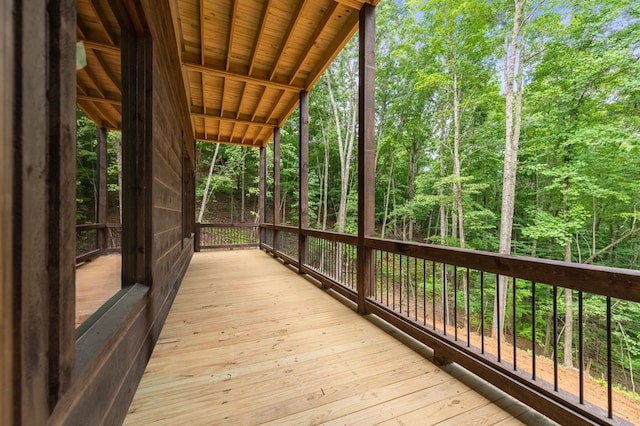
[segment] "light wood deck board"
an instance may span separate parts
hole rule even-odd
[[[118,253],[99,257],[81,266],[76,269],[76,317],[75,326],[77,327],[99,308],[110,298],[121,289],[121,257]]]
[[[505,398],[494,392],[477,393],[488,386],[480,381],[460,380],[466,373],[461,369],[444,371],[318,288],[264,253],[256,250],[196,253],[181,287],[131,406],[125,425],[170,424],[375,424],[385,422],[389,424],[491,424],[496,423],[523,424],[511,414],[522,415],[522,406],[494,403]]]

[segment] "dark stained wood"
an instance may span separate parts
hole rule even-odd
[[[49,215],[48,220],[48,266],[50,295],[49,326],[49,371],[48,375],[49,389],[49,409],[51,410],[69,387],[72,377],[75,352],[75,216],[69,212],[75,212],[76,196],[76,175],[75,170],[76,148],[76,127],[75,34],[67,30],[76,27],[75,0],[51,1],[48,6],[49,50],[49,65],[47,94],[49,99],[48,156]]]
[[[3,390],[0,394],[0,424],[9,425],[14,423],[15,398],[17,398],[19,389],[14,385],[16,379],[20,377],[19,362],[16,361],[14,345],[20,344],[14,338],[14,330],[19,324],[14,321],[14,292],[19,291],[14,284],[14,255],[13,251],[14,239],[13,229],[14,225],[13,204],[15,195],[13,190],[14,164],[13,148],[17,141],[18,134],[13,122],[14,111],[17,107],[14,96],[14,60],[14,35],[16,31],[13,11],[15,6],[13,0],[7,0],[0,7],[0,25],[4,29],[0,33],[0,54],[3,59],[0,63],[0,234],[4,237],[0,238],[0,381],[3,385]]]
[[[267,147],[260,147],[259,164],[259,190],[258,209],[259,225],[265,224],[266,220],[265,214],[267,209],[266,208],[266,204],[267,196],[266,198],[267,184]],[[263,234],[261,230],[259,230],[260,248],[262,248],[263,242]]]
[[[309,228],[302,231],[305,235],[322,239],[329,241],[333,241],[353,245],[358,245],[358,239],[356,235],[342,234],[336,232],[330,231],[324,231],[312,229]]]
[[[640,298],[640,271],[590,265],[574,264],[550,260],[520,256],[502,255],[494,253],[416,243],[409,244],[398,241],[370,237],[366,239],[366,246],[372,249],[383,250],[444,263],[522,279],[535,282],[555,285],[576,290],[639,302]]]
[[[107,220],[107,132],[108,132],[106,128],[97,128],[97,194],[96,213],[95,215],[97,223],[106,224]],[[106,226],[97,231],[98,241],[97,247],[103,251],[106,249],[106,234],[107,230]]]
[[[151,277],[148,273],[151,248],[148,240],[151,236],[148,231],[150,227],[151,181],[151,160],[152,156],[151,137],[152,117],[151,113],[152,61],[152,45],[150,37],[140,37],[130,28],[135,26],[123,10],[117,14],[123,29],[121,40],[122,48],[123,109],[122,140],[122,232],[123,286],[139,283],[149,285]]]
[[[274,163],[273,168],[274,179],[273,200],[273,210],[274,214],[273,223],[275,225],[279,225],[281,220],[280,201],[281,203],[280,196],[280,127],[274,128],[273,147]]]
[[[308,209],[308,178],[309,146],[309,94],[305,91],[300,91],[299,136],[299,215],[298,238],[298,270],[302,272],[302,266],[305,262],[306,242],[306,237],[301,231],[309,226]]]
[[[374,234],[375,206],[375,7],[366,3],[359,12],[359,74],[358,133],[358,272],[357,277],[358,309],[361,314],[367,313],[365,301],[373,278],[372,268],[373,266],[372,251],[365,243],[365,238]]]

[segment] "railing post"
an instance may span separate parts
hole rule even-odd
[[[301,273],[306,259],[306,237],[302,234],[303,229],[308,228],[308,168],[309,146],[309,94],[305,91],[300,91],[299,138],[299,215],[298,238],[298,272]]]
[[[196,222],[195,225],[194,247],[194,252],[200,252],[201,248],[201,224],[198,222]]]
[[[273,147],[274,155],[274,165],[273,169],[274,177],[273,204],[273,222],[274,226],[273,235],[273,245],[272,243],[273,254],[275,257],[278,250],[278,230],[274,227],[280,224],[281,213],[280,208],[280,128],[276,127],[274,130],[274,143]]]
[[[366,246],[366,238],[374,234],[375,161],[375,140],[374,136],[375,116],[375,7],[369,4],[364,4],[360,11],[359,18],[359,91],[358,116],[359,129],[358,138],[358,250],[357,255],[358,261],[357,290],[358,312],[362,314],[367,314],[365,303],[372,283],[375,278],[373,272],[372,249]]]

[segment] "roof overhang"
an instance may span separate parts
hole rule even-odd
[[[165,0],[170,2],[177,46],[181,56],[183,82],[195,137],[200,140],[259,147],[267,144],[272,137],[274,127],[281,127],[298,104],[300,91],[309,91],[358,28],[359,11],[364,3],[378,4],[378,0]],[[121,124],[119,27],[107,0],[77,0],[78,15],[77,38],[83,41],[87,56],[87,66],[78,73],[78,105],[100,126],[118,130]]]

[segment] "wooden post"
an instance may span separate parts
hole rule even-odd
[[[107,246],[107,230],[106,226],[107,219],[107,129],[103,128],[97,128],[97,187],[96,208],[95,217],[97,223],[106,225],[105,226],[97,230],[97,248],[105,253]]]
[[[14,305],[15,295],[19,292],[14,279],[14,255],[13,251],[15,218],[13,211],[14,198],[18,195],[13,191],[14,163],[14,143],[18,135],[13,123],[14,111],[18,109],[14,99],[15,82],[14,77],[14,37],[19,38],[15,28],[16,17],[11,13],[3,13],[0,17],[0,24],[4,29],[0,38],[0,50],[4,58],[0,64],[0,236],[0,307],[0,381],[3,385],[3,390],[0,394],[0,424],[7,425],[20,424],[19,418],[14,421],[15,393],[19,390],[14,387],[14,379],[20,376],[19,366],[16,361],[15,352],[19,344],[15,331],[19,325],[14,316]],[[7,11],[15,9],[14,0],[6,0],[3,7]]]
[[[263,250],[263,229],[261,228],[265,223],[266,201],[267,178],[266,171],[266,158],[267,148],[264,146],[260,147],[259,164],[259,188],[258,211],[259,223],[260,227],[258,228],[259,238],[259,248]]]
[[[0,424],[47,424],[49,415],[63,395],[70,387],[75,359],[75,189],[76,140],[75,1],[69,0],[52,2],[16,1],[3,2],[0,24],[3,29],[0,36],[0,50],[3,56],[0,66],[0,226],[2,234],[0,245],[0,384]]]
[[[123,189],[122,200],[122,269],[123,287],[137,283],[151,285],[151,242],[153,231],[151,222],[152,202],[152,180],[151,117],[152,93],[151,89],[152,67],[152,47],[150,38],[137,34],[133,28],[123,28],[121,39],[122,85],[122,183]],[[126,12],[121,12],[122,16],[126,17]]]
[[[364,4],[360,11],[359,21],[359,102],[358,121],[359,125],[358,144],[358,269],[357,291],[358,313],[366,314],[365,300],[369,294],[370,286],[374,278],[373,271],[372,249],[366,246],[366,238],[374,234],[375,193],[375,99],[375,7],[369,4]]]
[[[299,211],[298,242],[298,272],[302,273],[306,258],[306,237],[303,235],[302,230],[308,228],[308,168],[309,146],[309,94],[305,91],[300,91],[299,132]]]
[[[273,169],[274,177],[273,204],[273,223],[275,227],[280,224],[281,217],[280,204],[280,128],[276,127],[274,130],[274,143],[273,147],[274,155],[274,165]],[[272,247],[274,257],[277,251],[278,230],[274,228],[273,233],[273,240]]]
[[[201,224],[198,222],[196,222],[195,225],[194,246],[194,251],[196,252],[200,252],[201,250]]]

